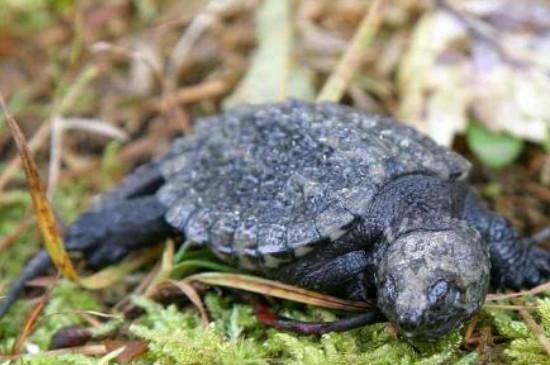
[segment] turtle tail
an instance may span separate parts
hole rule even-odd
[[[45,250],[41,250],[27,264],[21,274],[17,277],[8,290],[3,300],[0,304],[0,318],[2,318],[24,289],[27,282],[41,275],[46,273],[51,266],[52,262],[47,251]]]

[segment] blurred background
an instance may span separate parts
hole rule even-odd
[[[194,120],[240,104],[280,100],[290,96],[313,101],[347,47],[372,2],[364,0],[163,0],[72,1],[68,0],[0,0],[0,90],[28,140],[62,225],[72,221],[94,195],[109,188],[135,166],[165,152],[172,138],[192,132]],[[423,131],[440,143],[454,148],[475,162],[473,180],[490,204],[528,233],[550,224],[550,159],[547,154],[550,149],[550,2],[541,0],[382,1],[378,29],[361,58],[361,64],[340,102],[365,110],[388,114]],[[39,243],[24,177],[4,116],[0,116],[0,289],[4,288]],[[16,328],[0,330],[0,338],[14,336]]]

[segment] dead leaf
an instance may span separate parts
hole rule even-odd
[[[53,211],[46,197],[37,168],[28,148],[26,140],[16,121],[8,112],[2,95],[0,93],[0,104],[6,117],[6,121],[15,140],[19,154],[21,158],[27,178],[33,206],[39,227],[43,237],[47,249],[54,264],[64,276],[74,281],[78,281],[78,275],[66,250],[57,225]]]
[[[208,314],[200,297],[193,286],[183,279],[182,281],[172,281],[169,283],[176,287],[183,293],[184,293],[191,302],[196,307],[199,312],[201,316],[202,321],[205,326],[209,324],[209,318]]]
[[[539,143],[546,141],[547,131],[550,126],[550,109],[545,106],[550,98],[550,63],[547,56],[550,49],[550,29],[546,26],[550,20],[550,3],[539,0],[528,0],[519,4],[512,0],[478,0],[464,1],[446,0],[422,17],[413,33],[410,48],[404,56],[399,69],[399,85],[402,102],[399,112],[400,118],[412,124],[441,143],[449,146],[457,133],[462,133],[471,118],[476,119],[492,131],[507,132],[517,137]]]
[[[125,341],[108,340],[104,341],[107,352],[112,352],[120,348],[124,347],[124,350],[116,358],[117,361],[121,363],[129,363],[134,359],[142,355],[148,351],[148,346],[146,342],[137,340],[133,341]]]

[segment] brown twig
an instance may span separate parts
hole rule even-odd
[[[161,112],[174,107],[175,105],[184,104],[188,104],[200,101],[206,99],[220,96],[228,92],[231,88],[230,83],[222,79],[214,79],[205,81],[196,85],[185,87],[178,90],[167,96],[164,102],[161,100],[155,100],[147,104],[148,108]]]
[[[477,314],[472,319],[468,325],[465,332],[463,342],[468,345],[469,345],[475,342],[473,338],[473,334],[477,326],[479,318],[479,315]]]
[[[534,295],[545,291],[550,290],[550,282],[546,282],[529,290],[521,291],[512,293],[500,294],[488,294],[485,301],[494,301],[515,298],[520,297],[528,295]]]
[[[329,101],[336,102],[340,100],[347,87],[360,64],[364,51],[371,42],[378,29],[381,22],[381,13],[383,6],[383,0],[375,0],[366,14],[347,49],[322,89],[318,96],[317,101]]]

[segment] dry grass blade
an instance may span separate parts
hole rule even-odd
[[[102,52],[109,52],[124,56],[130,59],[133,59],[142,63],[147,67],[158,82],[162,84],[163,80],[162,71],[158,65],[151,61],[151,59],[144,54],[138,51],[132,49],[117,45],[105,41],[101,41],[93,44],[90,48],[91,51],[95,53]]]
[[[230,91],[231,87],[232,81],[228,79],[215,79],[205,81],[198,84],[184,87],[168,95],[162,99],[145,102],[145,108],[164,113],[178,105],[183,104],[188,104],[211,98],[218,97]]]
[[[180,281],[170,281],[170,285],[171,284],[176,287],[183,293],[184,293],[191,302],[197,309],[201,316],[202,321],[205,326],[209,324],[209,317],[207,312],[202,301],[202,300],[193,286],[184,280]]]
[[[363,19],[350,44],[334,70],[318,95],[317,101],[327,101],[338,102],[341,98],[353,76],[360,64],[363,53],[371,41],[378,29],[381,21],[381,12],[383,5],[383,0],[375,0],[370,7],[368,13]]]
[[[248,275],[225,273],[202,273],[187,277],[185,280],[189,282],[197,281],[205,284],[223,286],[287,300],[332,309],[337,309],[347,311],[363,311],[368,308],[372,307],[369,303],[346,300],[331,296],[318,293],[301,288],[266,279]]]
[[[78,280],[78,275],[66,251],[58,229],[53,211],[46,197],[40,178],[37,167],[28,148],[27,143],[23,134],[14,118],[8,112],[2,95],[0,93],[0,104],[6,117],[6,121],[15,140],[25,171],[33,205],[37,218],[37,222],[45,242],[46,247],[55,266],[68,278],[72,280]]]
[[[545,283],[533,288],[529,290],[521,291],[512,293],[500,294],[488,294],[486,297],[486,301],[495,301],[508,299],[520,297],[530,295],[534,295],[550,290],[550,282]]]
[[[16,355],[20,353],[23,345],[27,337],[31,334],[38,319],[42,311],[47,303],[49,299],[49,292],[41,297],[38,303],[34,306],[33,310],[29,313],[27,317],[23,327],[12,348],[11,353],[12,355]]]
[[[536,310],[537,308],[536,306],[520,305],[516,305],[496,304],[487,304],[483,306],[485,307],[483,308],[490,309],[494,309],[513,310],[517,310],[521,309],[528,310]]]
[[[150,283],[147,287],[145,291],[146,296],[150,295],[155,289],[159,285],[169,280],[171,273],[173,269],[173,264],[174,252],[175,250],[173,241],[169,240],[166,245],[164,250],[162,254],[162,257],[159,269],[156,272]]]
[[[169,273],[172,271],[173,267],[174,254],[175,250],[174,243],[173,241],[168,241],[165,248],[163,252],[160,271],[162,273],[167,273],[165,278],[169,278]]]
[[[55,191],[60,170],[62,150],[63,143],[62,143],[64,131],[63,126],[63,120],[61,116],[71,108],[76,102],[88,84],[98,76],[99,72],[97,68],[93,67],[89,67],[80,74],[69,87],[67,91],[53,107],[51,117],[51,131],[50,158],[48,178],[48,197],[51,197]]]
[[[62,126],[63,130],[71,130],[73,129],[91,132],[99,134],[122,141],[127,141],[129,137],[127,132],[105,121],[99,119],[81,118],[62,118]]]
[[[77,281],[84,287],[90,289],[103,289],[124,278],[127,274],[148,263],[156,259],[161,251],[161,247],[157,246],[156,248],[147,248],[131,254],[120,263],[114,266],[109,267],[99,272],[87,277],[81,278]]]

